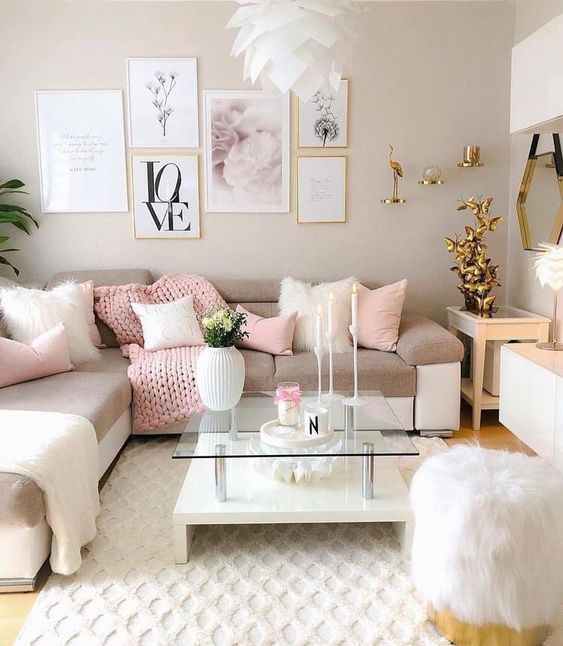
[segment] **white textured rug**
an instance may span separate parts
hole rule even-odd
[[[162,646],[199,644],[348,644],[363,644],[419,646],[449,644],[426,623],[424,606],[416,598],[408,573],[408,563],[400,557],[398,543],[391,526],[377,524],[228,526],[197,529],[189,563],[180,567],[174,563],[171,540],[171,515],[188,463],[170,459],[175,443],[175,439],[135,439],[129,443],[102,492],[102,512],[98,520],[99,534],[86,551],[82,570],[70,577],[52,575],[39,596],[16,644],[59,646]],[[439,440],[418,440],[422,456],[441,451],[445,445]],[[421,459],[404,458],[401,467],[410,474]]]

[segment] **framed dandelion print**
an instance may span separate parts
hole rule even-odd
[[[342,80],[337,93],[331,88],[326,87],[316,92],[307,104],[299,101],[298,114],[298,146],[314,148],[338,148],[347,146],[348,80]]]
[[[289,194],[290,180],[289,95],[274,95],[261,91],[205,91],[206,149],[206,206],[208,212],[289,212]]]
[[[193,58],[132,58],[127,60],[129,112],[129,147],[156,148],[199,148],[198,102],[197,79],[197,59]]]
[[[134,153],[131,157],[131,162],[134,208],[134,238],[200,238],[200,228],[198,169],[198,156],[189,154],[159,155]]]
[[[297,164],[298,185],[297,190],[297,222],[302,223],[344,223],[346,219],[346,170],[347,158],[343,156],[324,156],[308,157],[298,157]]]
[[[35,95],[41,190],[42,212],[49,213],[126,212],[128,208],[123,113],[123,99],[121,90],[63,90],[59,91],[37,91]]]

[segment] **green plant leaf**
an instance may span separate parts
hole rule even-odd
[[[0,256],[0,264],[6,265],[10,267],[14,272],[18,277],[19,275],[19,270],[11,263],[5,258],[2,256]]]
[[[16,205],[4,204],[0,203],[0,212],[11,211],[16,211],[20,213],[26,217],[32,220],[36,227],[38,228],[38,223],[32,215],[28,212],[26,208]]]
[[[2,196],[10,194],[23,194],[27,195],[30,194],[26,191],[18,190],[11,190],[7,189],[5,190],[0,190],[0,196]]]
[[[22,215],[18,212],[0,212],[0,223],[11,224],[28,234],[29,232],[26,222]]]
[[[0,190],[5,189],[17,189],[21,188],[26,185],[20,180],[18,179],[12,179],[0,185]]]
[[[0,244],[4,244],[5,242],[9,240],[9,236],[0,236]]]

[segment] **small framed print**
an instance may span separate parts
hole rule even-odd
[[[299,157],[297,163],[298,186],[297,193],[297,223],[344,223],[346,219],[346,170],[347,158],[343,156]]]
[[[342,79],[339,88],[336,92],[330,87],[325,87],[315,93],[308,103],[298,102],[298,146],[305,148],[336,148],[347,147],[348,95],[348,80]]]
[[[146,148],[199,148],[198,98],[197,81],[197,58],[132,58],[127,61],[129,115],[129,147]]]
[[[191,238],[200,238],[200,230],[198,163],[198,156],[189,154],[161,155],[136,153],[131,155],[131,159],[134,211],[134,238],[156,238],[160,239]]]

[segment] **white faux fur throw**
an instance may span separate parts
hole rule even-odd
[[[81,547],[92,540],[96,534],[96,518],[100,510],[98,492],[99,452],[94,428],[89,421],[79,416],[48,412],[16,411],[0,410],[0,471],[15,473],[32,478],[44,493],[47,521],[53,532],[50,562],[53,572],[68,575],[77,571],[81,564]]]
[[[425,601],[438,610],[448,610],[460,620],[476,625],[489,623],[505,625],[517,630],[552,623],[563,597],[563,476],[547,461],[521,454],[464,446],[430,458],[421,467],[414,476],[411,487],[411,497],[416,521],[412,557],[412,571],[416,586]]]

